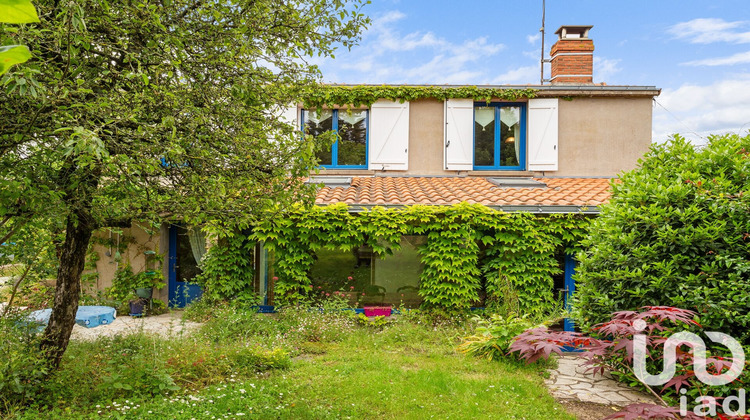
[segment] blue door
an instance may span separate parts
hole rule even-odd
[[[169,307],[182,308],[198,297],[202,294],[202,290],[200,286],[191,282],[200,271],[191,248],[186,229],[178,225],[171,225],[169,229],[169,245],[168,262],[169,266],[168,291]]]
[[[575,291],[575,281],[572,279],[575,272],[576,264],[575,258],[571,255],[567,254],[565,257],[564,272],[564,288],[565,293],[564,297],[566,310],[571,310],[571,300],[572,296]],[[565,318],[564,323],[564,331],[575,331],[575,326],[573,320],[569,318]]]

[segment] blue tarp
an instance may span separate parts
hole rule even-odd
[[[100,325],[109,324],[113,322],[116,316],[115,312],[115,308],[104,306],[79,306],[76,316],[76,324],[89,328],[96,327]],[[37,323],[46,325],[48,322],[51,315],[51,309],[45,309],[32,312],[29,316],[30,320]]]

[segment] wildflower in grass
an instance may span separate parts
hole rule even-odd
[[[353,280],[353,277],[352,276],[348,276],[347,278],[349,281]]]

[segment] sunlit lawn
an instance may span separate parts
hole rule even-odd
[[[514,362],[491,362],[458,354],[455,350],[457,330],[450,328],[434,328],[400,321],[382,330],[366,327],[357,327],[340,342],[300,342],[299,352],[289,369],[272,371],[241,379],[229,377],[222,384],[191,392],[179,391],[172,395],[102,402],[96,406],[70,406],[46,413],[27,411],[23,418],[35,418],[43,414],[59,418],[89,418],[93,417],[178,419],[247,418],[319,419],[323,418],[394,419],[452,418],[456,419],[479,418],[573,419],[548,394],[543,384],[542,369]]]

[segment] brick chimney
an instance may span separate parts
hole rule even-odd
[[[550,80],[552,84],[593,84],[593,54],[594,48],[593,41],[588,37],[589,31],[594,26],[562,26],[554,33],[558,35],[558,41],[550,49],[551,75]]]

